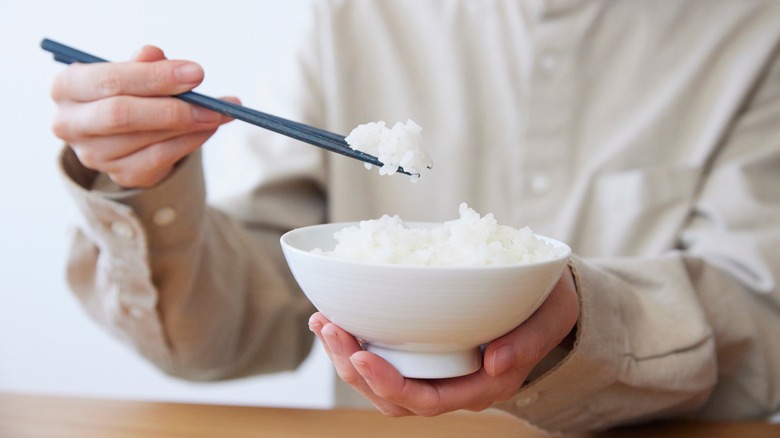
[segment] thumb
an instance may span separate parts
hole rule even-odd
[[[220,99],[226,101],[230,102],[241,105],[241,101],[238,97],[234,96],[222,96],[224,97],[220,97]]]
[[[149,45],[145,45],[135,53],[132,55],[131,60],[139,62],[151,62],[166,59],[164,52],[159,48],[155,46]]]
[[[224,96],[219,98],[222,99],[220,100],[226,101],[240,105],[241,105],[241,101],[238,97],[232,96]],[[229,122],[233,120],[234,119],[228,116],[224,115],[223,114],[220,124],[228,123]]]

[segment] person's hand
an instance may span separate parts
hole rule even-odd
[[[317,335],[334,364],[340,378],[352,386],[371,402],[380,411],[388,416],[433,416],[461,409],[476,411],[484,410],[496,402],[510,399],[522,385],[531,371],[550,351],[567,337],[575,326],[579,313],[579,303],[571,271],[567,269],[545,302],[529,319],[509,333],[491,342],[485,350],[482,369],[469,375],[455,378],[426,380],[405,378],[391,365],[377,355],[362,350],[357,339],[331,322],[320,313],[315,313],[309,320],[310,329]]]
[[[86,167],[107,174],[115,183],[127,188],[148,188],[163,180],[172,170],[178,161],[203,144],[221,124],[228,122],[229,118],[170,97],[191,90],[203,80],[204,72],[200,66],[189,61],[167,60],[161,49],[145,45],[130,62],[113,63],[73,64],[56,77],[51,88],[51,96],[58,107],[52,129],[55,134],[69,144],[82,164]],[[225,99],[238,103],[236,98]]]

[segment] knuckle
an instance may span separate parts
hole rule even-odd
[[[341,380],[351,386],[355,387],[359,386],[362,382],[362,378],[357,371],[348,369],[343,369],[343,367],[337,367],[337,374]]]
[[[167,127],[175,127],[181,124],[185,117],[185,115],[181,108],[185,105],[181,105],[176,99],[162,99],[157,117],[160,124]]]
[[[129,168],[121,166],[116,166],[110,171],[106,172],[115,183],[122,187],[129,188],[146,187],[150,186],[149,180],[150,180],[149,174],[144,171],[139,171],[135,168]]]
[[[52,100],[57,101],[63,100],[66,94],[67,85],[67,80],[66,76],[68,73],[67,69],[56,74],[52,82],[49,92],[50,96]]]
[[[114,181],[118,186],[129,188],[136,187],[137,185],[136,181],[129,173],[121,171],[115,172],[109,172],[108,175],[112,181]]]
[[[535,364],[544,358],[548,349],[547,346],[547,339],[542,333],[533,333],[528,336],[522,350],[523,355],[520,359],[520,361],[525,364]]]
[[[79,78],[83,77],[83,72],[88,66],[81,64],[71,64],[66,68],[58,72],[54,77],[49,90],[50,96],[54,101],[61,101],[69,99],[72,96],[79,85]]]
[[[152,89],[162,91],[168,89],[175,83],[173,70],[170,63],[166,62],[156,62],[150,64],[150,67],[147,79],[147,85]]]
[[[419,407],[415,412],[418,415],[424,417],[434,417],[443,414],[444,412],[441,407],[437,404],[426,404]]]
[[[101,170],[100,168],[102,163],[95,151],[90,148],[80,147],[73,146],[74,152],[79,161],[86,167],[95,170]]]
[[[136,178],[129,182],[128,181],[128,185],[123,185],[123,187],[146,188],[151,188],[155,186],[159,181],[158,179],[148,175],[141,178]]]
[[[117,98],[111,98],[101,101],[99,112],[105,126],[112,128],[124,128],[130,125],[130,108],[123,99]]]
[[[170,142],[156,143],[145,148],[145,166],[153,172],[158,172],[172,166],[176,160],[174,153],[176,146]]]
[[[54,118],[51,125],[51,130],[55,136],[67,142],[71,137],[72,130],[70,122],[68,120],[58,113]]]
[[[157,173],[161,168],[166,167],[167,163],[166,158],[163,153],[160,147],[149,147],[146,159],[146,168],[151,172]]]
[[[101,96],[107,97],[119,95],[122,92],[124,83],[122,76],[117,73],[115,69],[111,68],[107,68],[100,72],[97,76],[95,84]]]

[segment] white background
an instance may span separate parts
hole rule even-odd
[[[110,337],[87,317],[65,286],[64,277],[65,258],[75,212],[59,178],[55,164],[61,143],[49,131],[55,108],[48,95],[51,79],[65,67],[39,48],[40,39],[47,37],[110,60],[125,60],[145,43],[161,46],[169,57],[194,60],[205,66],[206,80],[197,90],[213,96],[238,95],[249,105],[261,75],[273,76],[277,60],[289,51],[292,39],[307,25],[309,0],[276,1],[266,0],[224,0],[219,2],[140,0],[116,2],[93,0],[34,0],[26,1],[0,0],[0,147],[0,391],[9,391],[140,399],[325,408],[332,406],[333,369],[318,347],[297,372],[218,383],[191,383],[168,378]],[[209,170],[209,157],[215,161],[221,144],[239,121],[222,128],[206,146],[208,185],[218,181]]]

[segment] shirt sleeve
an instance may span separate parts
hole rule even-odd
[[[521,389],[513,399],[496,406],[547,430],[563,431],[597,429],[660,418],[685,416],[724,420],[768,417],[780,408],[780,382],[776,371],[780,368],[780,291],[777,284],[780,270],[780,144],[780,63],[773,61],[756,84],[756,88],[723,136],[723,143],[709,164],[686,223],[679,232],[677,249],[657,257],[613,258],[572,258],[572,264],[580,296],[581,308],[575,348],[561,363]]]
[[[220,145],[219,158],[230,163],[212,175],[230,190],[218,190],[213,183],[207,195],[201,151],[196,151],[180,162],[168,179],[148,190],[121,190],[106,177],[84,168],[70,148],[64,148],[60,161],[64,179],[80,213],[67,266],[68,285],[87,311],[97,322],[168,374],[191,380],[216,380],[294,369],[308,356],[314,339],[306,322],[315,309],[300,291],[285,261],[279,241],[282,234],[291,229],[326,221],[323,154],[313,147],[255,127],[248,131],[220,131],[227,141]],[[315,125],[321,124],[322,110],[316,78],[316,57],[306,51],[314,46],[302,42],[315,36],[313,27],[300,35],[279,75],[255,97],[262,102],[245,101],[280,116]],[[230,138],[230,132],[240,132],[239,137],[251,131],[250,138]]]
[[[242,224],[205,204],[205,192],[200,153],[195,153],[183,161],[172,175],[160,185],[149,190],[95,190],[91,188],[98,176],[81,166],[71,149],[66,147],[61,157],[61,165],[70,192],[77,204],[82,219],[75,233],[67,269],[69,286],[92,317],[167,373],[193,380],[212,380],[294,368],[308,355],[312,343],[307,320],[313,309],[294,283],[282,255],[278,240],[284,230],[279,223],[257,220],[252,225]],[[308,218],[320,218],[322,202],[319,190],[298,181],[287,193],[309,208]]]

